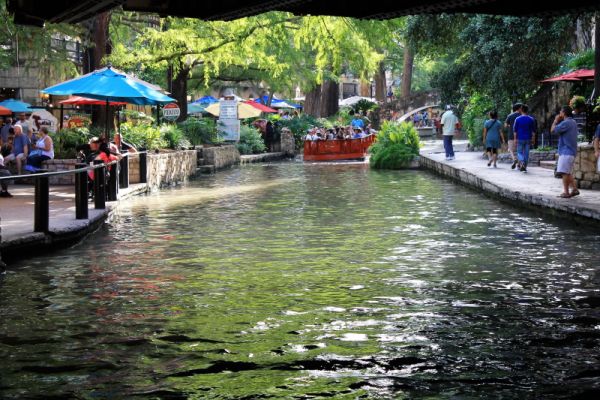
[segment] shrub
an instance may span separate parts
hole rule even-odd
[[[218,134],[215,120],[212,118],[196,118],[190,117],[177,125],[183,132],[184,137],[193,145],[208,144],[216,144],[222,141]]]
[[[242,125],[240,128],[240,140],[237,146],[238,149],[241,154],[256,154],[264,152],[266,148],[264,141],[261,135],[258,130],[250,126]]]
[[[51,135],[53,139],[55,155],[55,159],[71,159],[76,158],[76,146],[87,143],[92,136],[88,128],[84,127],[79,128],[69,128],[63,129],[59,132]]]
[[[363,115],[366,115],[368,111],[373,110],[375,110],[378,106],[377,104],[367,100],[363,99],[362,99],[356,103],[352,106],[352,108],[355,112],[359,112]]]
[[[574,110],[585,110],[586,104],[585,98],[582,96],[573,96],[569,103],[569,106]]]
[[[168,143],[161,137],[161,130],[157,126],[146,124],[138,124],[136,125],[131,122],[126,122],[121,124],[121,133],[125,141],[130,143],[139,148],[153,149],[166,148]]]
[[[377,141],[370,148],[371,155],[370,160],[370,164],[373,168],[382,169],[400,169],[408,167],[410,163],[419,153],[420,143],[418,133],[416,129],[412,123],[408,122],[397,123],[386,121],[377,135]]]
[[[294,135],[296,151],[302,148],[304,140],[303,139],[306,134],[308,129],[315,127],[322,127],[322,122],[314,117],[303,113],[301,116],[294,118],[288,120],[270,117],[268,119],[272,121],[276,134],[280,136],[282,128],[288,128]]]
[[[482,142],[483,126],[488,112],[492,110],[493,104],[490,97],[476,93],[472,96],[471,96],[465,109],[462,116],[462,122],[463,128],[466,132],[470,143],[473,146],[481,146]]]
[[[160,131],[162,139],[166,142],[167,146],[171,149],[177,149],[186,148],[190,147],[190,142],[184,136],[183,132],[177,125],[171,124],[165,124],[160,127]]]

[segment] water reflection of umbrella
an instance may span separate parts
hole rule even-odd
[[[8,99],[1,102],[0,101],[0,106],[7,108],[13,113],[30,113],[32,112],[31,108],[31,104],[27,103],[14,99]]]
[[[262,111],[248,104],[239,101],[238,106],[238,118],[240,119],[253,118],[257,117],[261,115]],[[206,107],[206,112],[219,117],[220,111],[220,103],[215,103]]]

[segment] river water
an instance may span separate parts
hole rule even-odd
[[[192,182],[187,186],[124,202],[112,222],[75,247],[12,265],[0,282],[0,398],[81,399],[130,398],[171,399],[311,398],[502,399],[600,398],[600,232],[520,210],[424,172],[376,172],[360,164],[309,165],[284,163],[233,169]]]

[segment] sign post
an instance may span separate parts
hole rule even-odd
[[[238,100],[220,100],[220,109],[217,129],[224,141],[239,141],[240,135],[240,121],[238,118]]]
[[[174,121],[178,119],[180,115],[180,110],[179,106],[175,103],[169,103],[163,107],[163,118],[169,121]]]

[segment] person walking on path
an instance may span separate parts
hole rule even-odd
[[[498,115],[497,111],[492,111],[489,113],[490,119],[484,123],[483,136],[483,141],[486,147],[486,151],[488,155],[488,162],[487,166],[490,167],[493,162],[493,167],[497,169],[497,164],[498,150],[505,141],[502,131],[502,123],[498,119]]]
[[[563,184],[563,192],[559,197],[564,198],[568,198],[576,196],[580,194],[572,173],[576,154],[577,154],[577,141],[578,131],[577,124],[573,118],[573,112],[570,106],[564,106],[552,124],[551,131],[560,135],[559,138],[558,150],[559,158],[557,164],[557,173],[561,175]],[[569,187],[572,187],[573,191],[569,192]]]
[[[505,122],[505,126],[507,130],[507,146],[513,162],[511,169],[515,169],[518,162],[515,152],[516,148],[516,142],[514,136],[514,131],[513,129],[516,118],[520,116],[520,112],[522,105],[519,103],[515,103],[512,108],[513,112],[507,116]]]
[[[455,158],[452,141],[458,125],[459,121],[458,117],[454,113],[451,106],[447,104],[446,108],[446,112],[442,115],[441,120],[442,131],[446,158],[447,161],[452,160]]]
[[[513,129],[515,133],[515,138],[517,142],[517,155],[519,163],[519,168],[521,172],[527,172],[527,168],[529,157],[530,146],[535,142],[535,130],[536,122],[532,117],[528,115],[528,105],[523,104],[520,111],[521,115],[515,119]]]

